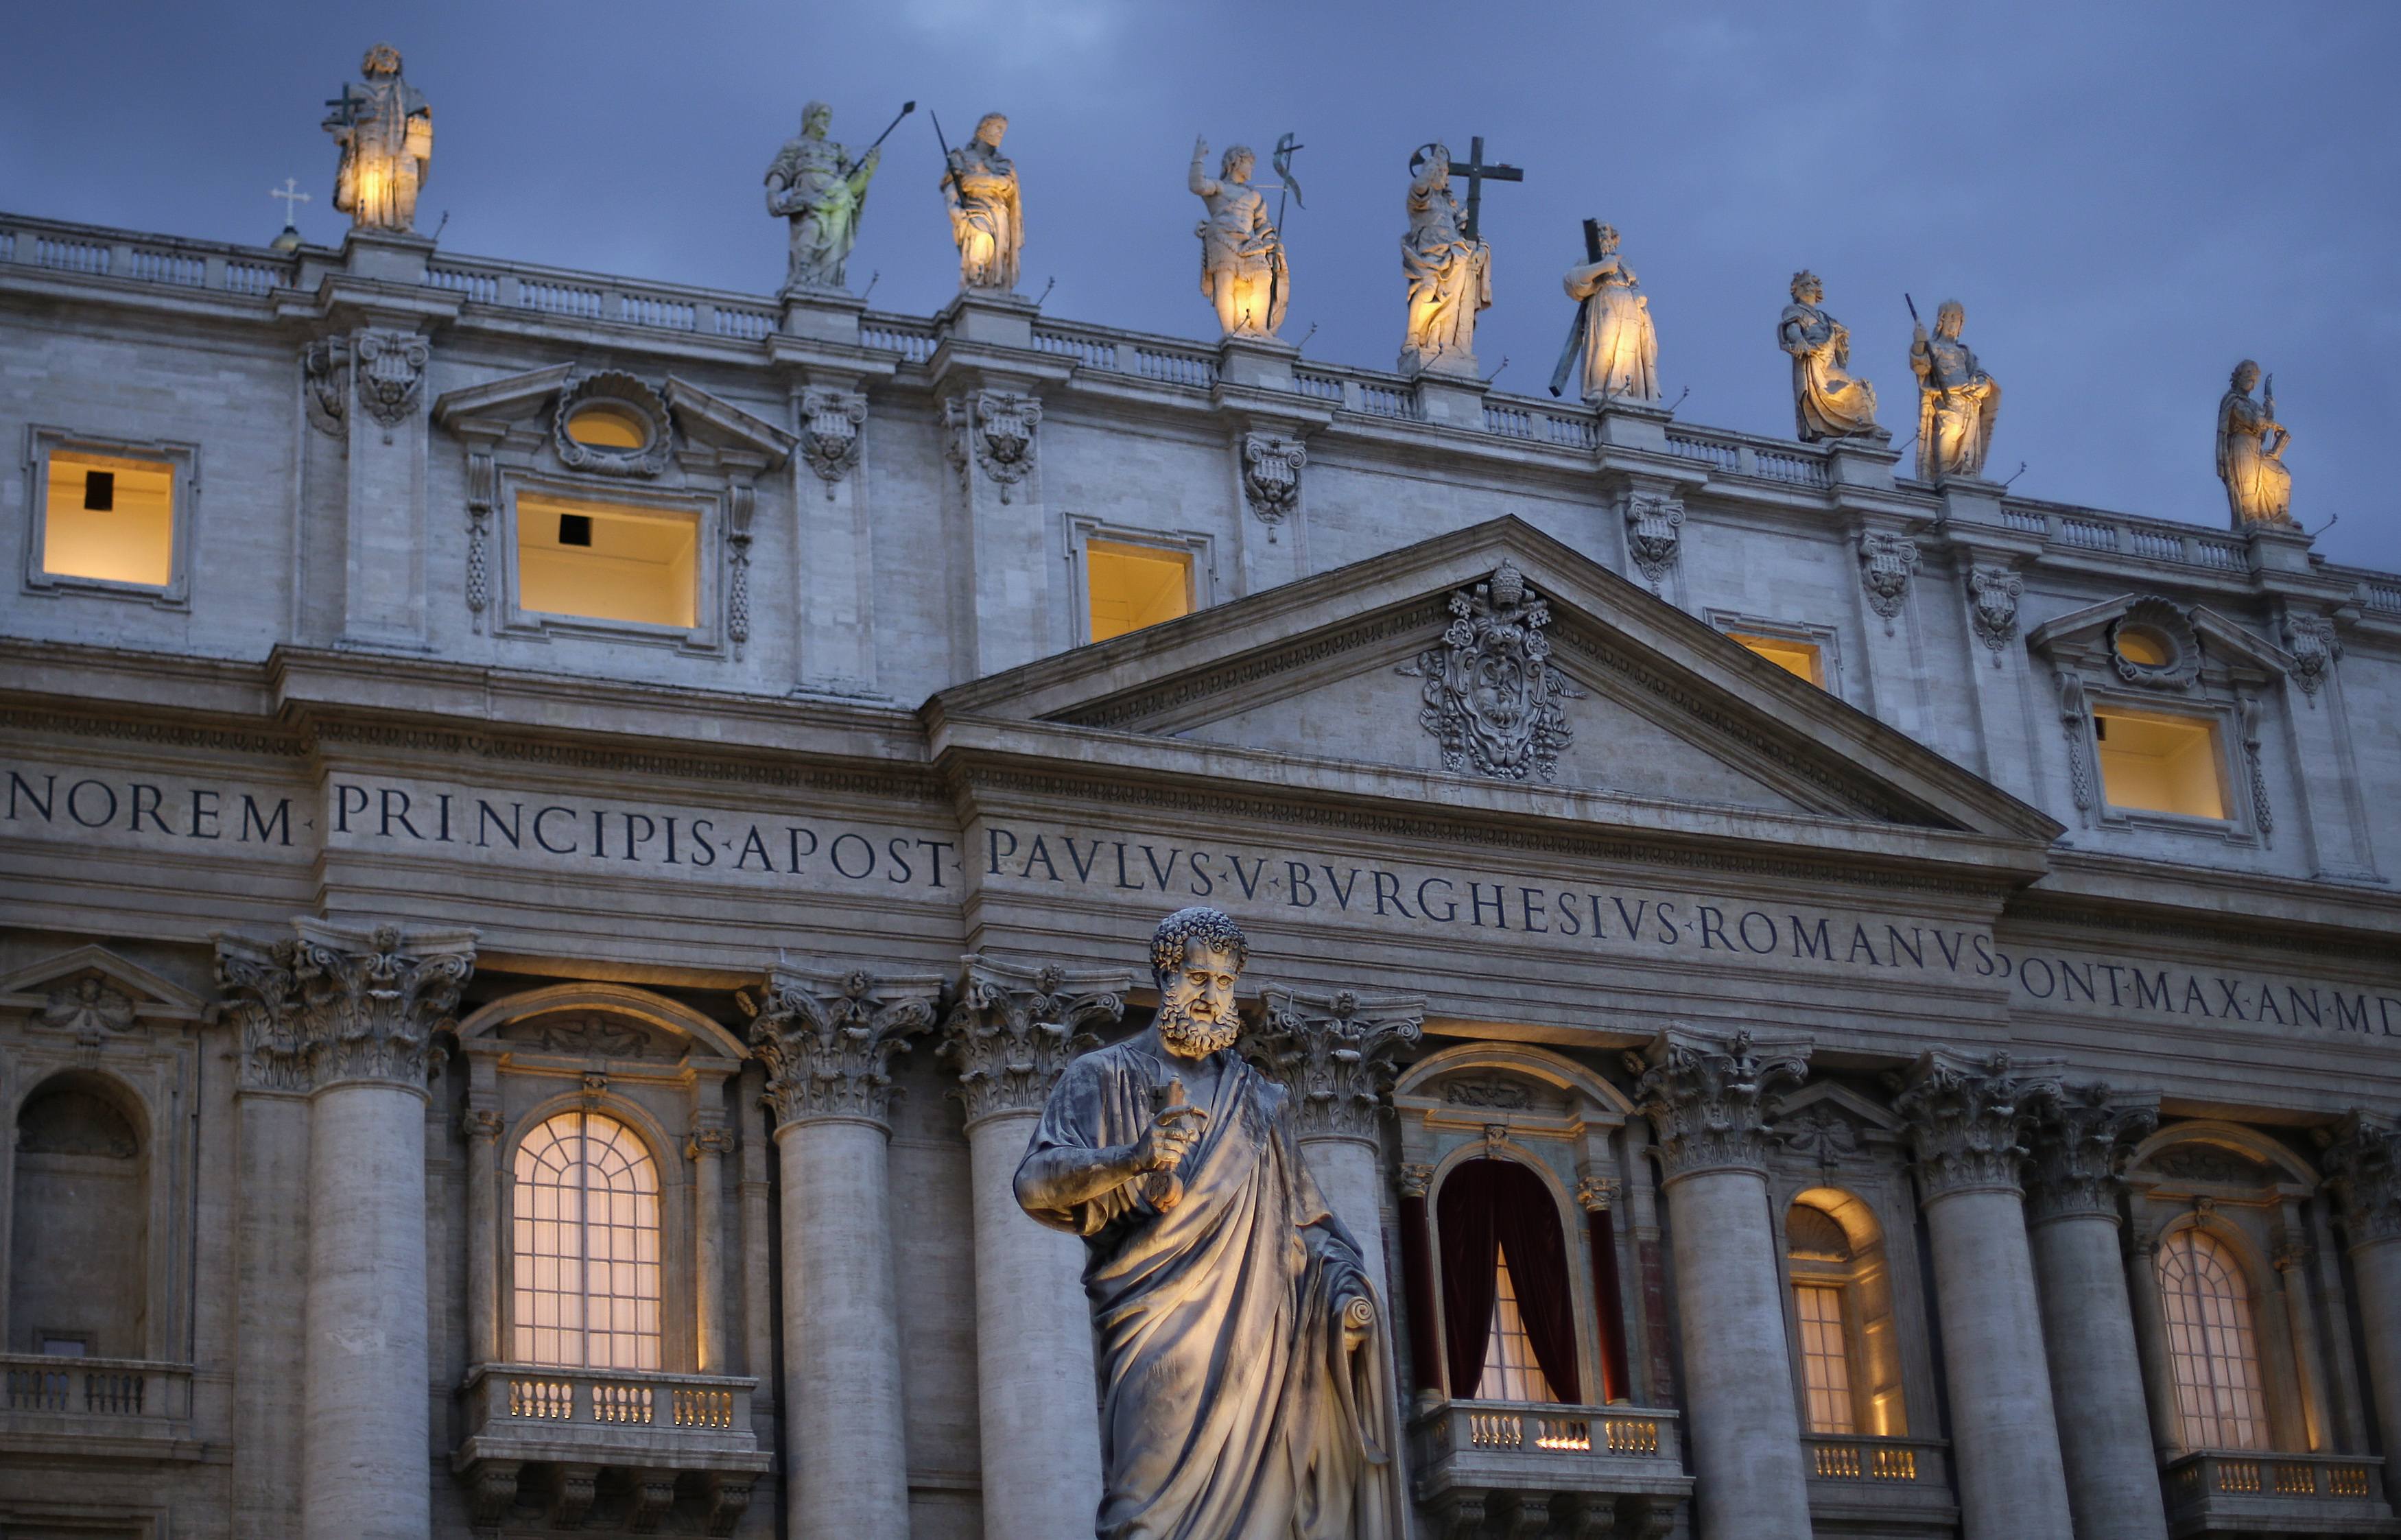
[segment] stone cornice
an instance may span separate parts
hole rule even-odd
[[[2019,1192],[2026,1127],[2040,1103],[2058,1099],[2064,1060],[2014,1060],[2006,1052],[1979,1056],[1936,1048],[1922,1053],[1908,1074],[1893,1106],[1909,1121],[1923,1199],[1928,1204],[1950,1196],[1981,1191]]]
[[[420,1091],[441,1052],[436,1042],[474,965],[473,931],[385,925],[359,928],[304,918],[294,922],[292,938],[267,942],[227,933],[216,937],[218,978],[226,997],[225,1014],[237,1022],[241,1032],[245,1085],[264,1090],[315,1090],[361,1080]]]
[[[2137,1143],[2158,1126],[2158,1097],[2117,1095],[2104,1083],[2064,1085],[2060,1096],[2039,1100],[2035,1109],[2025,1176],[2029,1222],[2087,1215],[2117,1220],[2124,1171]]]
[[[909,1051],[912,1039],[932,1028],[944,983],[935,975],[878,975],[864,969],[837,972],[778,964],[768,970],[759,996],[737,995],[737,1002],[752,1019],[748,1042],[767,1071],[766,1093],[779,1125],[822,1120],[861,1121],[885,1127],[893,1093],[888,1067],[893,1054]]]
[[[1027,966],[973,955],[965,959],[965,976],[957,1000],[945,1020],[940,1054],[957,1070],[967,1126],[996,1114],[1040,1112],[1060,1073],[1074,1057],[1098,1044],[1092,1028],[1114,1024],[1123,1017],[1125,994],[1134,985],[1134,973],[1127,969],[1065,969],[1057,965]]]
[[[2322,1159],[2332,1189],[2341,1201],[2345,1232],[2353,1249],[2401,1240],[2401,1133],[2391,1119],[2363,1110],[2353,1110],[2328,1135]]]
[[[1710,1172],[1737,1171],[1765,1176],[1768,1165],[1768,1121],[1774,1091],[1781,1085],[1798,1085],[1805,1077],[1812,1045],[1804,1038],[1758,1039],[1746,1031],[1723,1039],[1677,1025],[1661,1032],[1642,1052],[1626,1055],[1628,1070],[1640,1075],[1636,1098],[1652,1125],[1666,1183]]]
[[[1393,996],[1364,996],[1347,989],[1320,995],[1271,986],[1262,992],[1263,1020],[1259,1029],[1244,1036],[1245,1052],[1288,1091],[1298,1136],[1374,1140],[1395,1071],[1392,1055],[1421,1040],[1425,1003],[1421,999]]]

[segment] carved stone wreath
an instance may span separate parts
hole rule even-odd
[[[671,450],[672,424],[667,406],[661,396],[637,377],[619,371],[603,371],[578,380],[562,392],[553,423],[554,444],[560,462],[573,469],[612,475],[655,477],[665,470]],[[583,443],[571,436],[569,425],[578,414],[596,406],[608,406],[640,421],[646,428],[646,442],[638,447],[618,447]]]
[[[2199,675],[2202,660],[2199,639],[2185,613],[2171,599],[2150,595],[2136,600],[2107,628],[2109,658],[2118,674],[2128,682],[2147,688],[2183,691],[2190,687]],[[2136,633],[2167,652],[2164,664],[2146,664],[2126,656],[2120,640],[2128,632]]]
[[[1583,696],[1550,662],[1549,608],[1513,564],[1504,560],[1487,582],[1453,593],[1448,605],[1454,617],[1438,646],[1424,651],[1400,673],[1422,679],[1420,723],[1438,741],[1447,769],[1506,779],[1554,778],[1557,756],[1573,736],[1565,721],[1563,700]]]

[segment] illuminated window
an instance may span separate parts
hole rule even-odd
[[[1488,1334],[1486,1356],[1475,1394],[1475,1399],[1537,1402],[1555,1402],[1558,1398],[1538,1364],[1518,1304],[1515,1284],[1506,1261],[1495,1247],[1495,1299]]]
[[[554,1116],[530,1132],[515,1152],[514,1196],[514,1355],[520,1363],[653,1370],[661,1366],[660,1200],[656,1163],[628,1126],[599,1114],[578,1111]]]
[[[566,500],[528,491],[517,499],[518,608],[528,612],[691,629],[696,623],[699,520],[693,513]]]
[[[1091,540],[1086,545],[1086,570],[1090,598],[1091,640],[1100,641],[1185,615],[1192,610],[1192,557],[1187,552]]]
[[[2158,1270],[2178,1406],[2186,1444],[2196,1449],[2265,1449],[2269,1441],[2251,1302],[2238,1266],[2224,1244],[2199,1230],[2186,1229],[2167,1238],[2159,1248]]]
[[[1825,684],[1822,658],[1819,648],[1812,642],[1792,639],[1728,632],[1730,639],[1760,656],[1814,685],[1823,688]]]
[[[595,447],[640,450],[649,447],[652,431],[649,423],[632,408],[607,402],[597,402],[577,409],[567,422],[567,434],[575,442]]]
[[[2147,667],[2164,667],[2173,665],[2176,657],[2176,650],[2169,639],[2158,631],[2147,627],[2127,625],[2117,627],[2113,645],[2118,654],[2129,662]]]
[[[2106,801],[2115,807],[2218,819],[2227,818],[2216,727],[2213,719],[2097,707],[2093,713],[2096,748]]]
[[[174,579],[174,465],[166,461],[121,457],[61,447],[48,454],[39,569],[46,574],[164,588]]]
[[[1821,1435],[1851,1435],[1855,1429],[1848,1339],[1845,1325],[1841,1287],[1816,1284],[1796,1284],[1794,1287],[1810,1432]]]

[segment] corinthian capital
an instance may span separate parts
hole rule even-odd
[[[2118,1096],[2104,1083],[2064,1086],[2058,1097],[2040,1100],[2034,1108],[2030,1157],[2024,1168],[2030,1220],[2085,1215],[2117,1218],[2124,1170],[2136,1144],[2158,1126],[2157,1095]]]
[[[1264,990],[1264,1026],[1251,1038],[1249,1055],[1286,1088],[1290,1095],[1298,1136],[1375,1138],[1378,1118],[1395,1072],[1391,1056],[1403,1046],[1418,1043],[1422,1032],[1423,1000],[1410,997],[1362,996],[1349,990],[1320,996],[1273,987]]]
[[[1975,1057],[1947,1050],[1928,1050],[1915,1062],[1894,1106],[1911,1125],[1924,1200],[1928,1202],[1962,1192],[1990,1190],[2020,1191],[2020,1166],[2026,1153],[2023,1136],[2038,1105],[2059,1099],[2061,1060],[2013,1061],[2006,1052]]]
[[[2322,1158],[2330,1185],[2342,1203],[2345,1231],[2353,1248],[2401,1238],[2401,1134],[2387,1118],[2354,1108],[2332,1133]]]
[[[300,918],[291,940],[265,942],[229,934],[217,937],[217,974],[227,997],[225,1010],[241,1024],[246,1083],[264,1088],[304,1090],[349,1080],[380,1081],[413,1088],[422,1087],[435,1051],[434,1043],[474,965],[474,932],[466,929],[405,928],[389,924],[362,928]]]
[[[958,1001],[945,1020],[940,1055],[957,1069],[968,1125],[994,1114],[1040,1110],[1061,1071],[1076,1055],[1098,1044],[1091,1028],[1119,1021],[1135,977],[1129,969],[1067,969],[1053,964],[1031,968],[972,955],[966,958],[966,980]]]
[[[1775,1088],[1804,1079],[1811,1045],[1804,1039],[1759,1040],[1747,1032],[1721,1039],[1675,1025],[1659,1034],[1640,1054],[1627,1054],[1628,1067],[1640,1074],[1637,1099],[1655,1132],[1666,1180],[1715,1170],[1746,1170],[1764,1174],[1767,1162],[1766,1103]]]
[[[884,1123],[892,1095],[888,1071],[891,1058],[933,1024],[942,982],[936,975],[878,976],[863,969],[839,974],[778,965],[768,971],[760,998],[736,997],[752,1020],[748,1040],[767,1071],[767,1093],[781,1123],[845,1117]]]

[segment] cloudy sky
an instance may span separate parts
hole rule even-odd
[[[1392,367],[1403,317],[1397,248],[1409,150],[1436,137],[1526,168],[1485,203],[1498,292],[1477,348],[1499,390],[1540,392],[1572,311],[1558,286],[1587,214],[1616,224],[1658,317],[1666,389],[1688,420],[1789,434],[1789,373],[1772,333],[1793,268],[1814,268],[1888,403],[1906,400],[1907,293],[1966,303],[1969,339],[2008,392],[1992,468],[2027,494],[2217,526],[2227,517],[2210,458],[2214,408],[2232,363],[2254,356],[2274,373],[2300,518],[2330,558],[2401,571],[2401,504],[2391,472],[2401,413],[2401,310],[2391,287],[2401,234],[2400,6],[2382,0],[2231,6],[2214,0],[1710,5],[1120,4],[1111,0],[879,0],[873,4],[250,4],[88,5],[19,13],[0,51],[0,208],[219,240],[265,241],[281,224],[268,190],[289,174],[318,195],[299,219],[311,241],[338,239],[321,111],[373,40],[394,42],[437,116],[436,160],[418,221],[459,252],[766,293],[781,281],[784,240],[761,207],[761,174],[812,96],[834,103],[838,139],[871,140],[906,98],[921,107],[890,139],[851,275],[881,309],[930,313],[954,286],[929,108],[955,143],[984,109],[1008,111],[1030,223],[1025,284],[1055,315],[1202,338],[1214,323],[1196,287],[1195,202],[1183,186],[1194,135],[1265,147],[1296,131],[1308,207],[1287,219],[1297,296],[1284,331],[1316,359]]]

